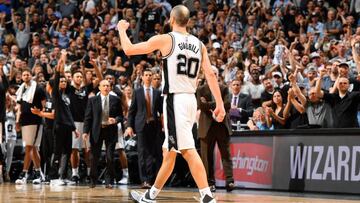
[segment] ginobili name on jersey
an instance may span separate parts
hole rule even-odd
[[[186,49],[191,51],[195,53],[196,55],[199,51],[199,48],[196,46],[192,44],[183,42],[181,43],[179,43],[178,46],[180,49],[181,50]]]

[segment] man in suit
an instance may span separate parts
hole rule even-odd
[[[213,98],[208,84],[204,84],[198,88],[196,93],[197,97],[198,109],[199,107],[201,111],[199,121],[198,134],[200,139],[201,153],[201,157],[203,161],[205,168],[207,172],[209,185],[212,192],[215,192],[214,160],[214,153],[215,143],[217,143],[220,151],[224,168],[226,181],[226,187],[227,191],[232,191],[234,187],[233,173],[232,168],[232,164],[229,147],[230,141],[230,135],[232,134],[228,113],[222,122],[215,121],[212,115],[212,112],[215,108],[215,102]],[[225,85],[219,84],[220,86],[221,94],[224,101],[224,107],[226,112],[228,112],[230,108],[229,95],[228,89]],[[218,76],[218,71],[216,67],[213,67],[213,70],[216,76]]]
[[[253,106],[251,98],[251,96],[244,94],[240,92],[242,84],[242,81],[236,79],[231,82],[232,95],[230,96],[231,106],[230,113],[230,118],[232,122],[232,123],[236,123],[239,121],[244,124],[246,124],[249,119],[249,117],[251,117],[253,113]]]
[[[128,126],[126,131],[129,136],[133,136],[135,132],[138,139],[138,159],[140,174],[140,179],[142,183],[141,187],[145,189],[149,189],[156,176],[157,172],[161,165],[161,144],[160,140],[161,126],[160,116],[162,113],[162,103],[161,92],[151,87],[152,77],[152,73],[150,69],[145,69],[142,74],[143,87],[142,86],[134,91],[128,115]]]
[[[106,151],[106,156],[107,172],[105,179],[106,188],[112,188],[111,182],[114,180],[114,175],[113,158],[115,149],[115,145],[117,141],[117,123],[122,122],[123,118],[121,103],[120,99],[116,96],[110,95],[109,93],[111,89],[110,84],[107,80],[102,80],[99,85],[100,94],[89,99],[87,105],[85,116],[84,124],[83,137],[85,141],[89,138],[89,134],[90,132],[91,158],[91,170],[90,168],[91,180],[90,186],[91,188],[95,187],[97,178],[97,169],[98,163],[101,153],[101,148],[104,140],[105,141]]]

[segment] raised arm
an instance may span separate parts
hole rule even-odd
[[[319,98],[323,98],[324,96],[324,92],[321,90],[322,80],[324,74],[325,73],[321,71],[319,77],[319,79],[317,80],[315,88],[316,88],[316,93]],[[335,83],[334,86],[336,86]]]
[[[99,80],[96,80],[96,82],[93,82],[93,86],[94,88],[98,86],[100,81],[104,80],[103,79],[103,76],[98,66],[96,61],[95,60],[91,60],[88,62],[92,65],[93,65],[96,76]]]
[[[170,44],[172,41],[171,36],[167,34],[160,35],[156,35],[152,37],[147,41],[135,44],[132,43],[127,35],[126,31],[129,27],[129,23],[125,20],[120,20],[117,26],[119,33],[121,45],[126,55],[134,55],[147,54],[152,52],[156,50],[160,50],[162,54],[169,52],[171,48],[164,46],[165,45]]]
[[[298,74],[296,72],[295,73],[290,75],[289,78],[289,80],[292,86],[292,88],[296,97],[298,98],[302,106],[303,104],[303,107],[306,103],[306,98],[302,93],[298,85],[297,84],[296,79],[296,75],[294,74]]]

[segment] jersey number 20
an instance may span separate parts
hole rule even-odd
[[[186,75],[191,78],[195,78],[197,74],[199,67],[199,59],[197,58],[188,58],[184,55],[180,54],[177,57],[178,61],[177,68],[177,74],[182,75]]]

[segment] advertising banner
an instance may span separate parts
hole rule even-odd
[[[243,140],[241,143],[236,141],[236,139],[232,139],[232,143],[230,145],[230,152],[232,160],[233,166],[233,172],[234,182],[237,187],[256,188],[271,188],[272,182],[272,138],[267,138],[253,137],[255,138]],[[216,186],[225,186],[225,179],[223,166],[221,162],[221,156],[219,151],[216,146],[215,155],[215,170]]]
[[[297,136],[274,136],[274,164],[272,181],[274,189],[288,190],[293,191],[339,192],[352,193],[360,193],[360,136]]]

